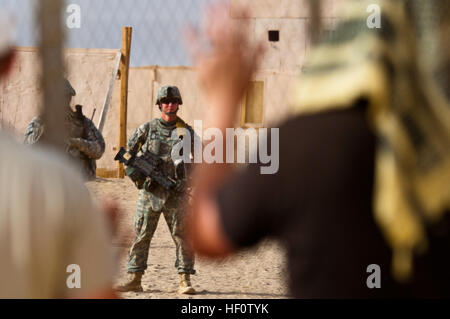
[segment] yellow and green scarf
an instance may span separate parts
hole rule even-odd
[[[407,280],[412,273],[413,257],[415,253],[425,252],[428,244],[426,230],[427,225],[439,222],[445,211],[450,209],[450,108],[448,86],[449,48],[429,40],[432,36],[440,38],[441,43],[449,33],[450,20],[449,1],[431,0],[391,0],[380,1],[348,0],[340,16],[341,20],[335,31],[324,39],[309,54],[304,71],[295,84],[292,99],[295,114],[305,114],[352,107],[360,98],[368,101],[368,120],[377,136],[374,199],[373,206],[376,220],[393,252],[393,275],[399,280]],[[379,5],[381,14],[381,28],[370,29],[367,25],[369,14],[366,9],[374,3]],[[440,18],[433,19],[431,14],[424,20],[414,22],[414,10],[420,9],[420,14],[437,12]],[[442,8],[432,8],[437,2]],[[445,75],[439,79],[436,74]]]

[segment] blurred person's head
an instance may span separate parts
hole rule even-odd
[[[450,98],[450,18],[450,0],[400,0],[397,2],[403,2],[408,15],[412,23],[410,27],[414,32],[417,39],[417,54],[422,68],[428,71],[447,97]],[[338,4],[344,5],[350,3],[350,0],[338,0]],[[326,1],[320,0],[309,0],[316,1],[324,3]]]
[[[442,217],[449,203],[448,182],[450,178],[450,124],[450,89],[449,85],[450,51],[448,32],[450,28],[450,0],[390,0],[378,1],[381,25],[374,28],[367,25],[367,6],[372,4],[370,0],[346,0],[338,15],[341,22],[331,34],[327,34],[316,50],[311,50],[300,79],[295,87],[293,103],[299,114],[329,110],[345,106],[352,107],[367,99],[369,121],[377,138],[376,172],[373,206],[375,218],[393,252],[393,273],[397,280],[407,280],[412,275],[414,254],[425,251],[429,244],[427,227]],[[363,53],[361,59],[355,58],[355,54]]]
[[[411,27],[415,29],[415,34],[418,40],[417,53],[422,63],[421,67],[427,70],[447,97],[450,98],[450,38],[448,35],[450,31],[450,1],[446,0],[402,0],[405,1],[407,13],[411,16],[411,20],[413,24]]]

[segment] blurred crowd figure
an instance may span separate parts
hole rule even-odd
[[[309,54],[302,74],[292,93],[293,114],[279,128],[279,172],[272,175],[260,175],[259,164],[250,164],[245,170],[235,173],[229,164],[201,164],[192,180],[195,189],[189,227],[194,247],[199,254],[215,257],[222,257],[238,249],[253,245],[267,237],[279,239],[287,249],[290,292],[296,298],[446,297],[450,297],[450,226],[448,213],[450,206],[450,101],[449,82],[450,54],[449,50],[450,4],[448,0],[423,0],[377,1],[381,9],[381,27],[370,29],[367,24],[367,8],[373,1],[347,0],[343,4],[340,22],[332,34],[322,39]],[[248,40],[246,28],[233,28],[227,4],[213,5],[207,13],[207,22],[202,31],[189,30],[188,44],[197,68],[200,85],[214,115],[213,125],[224,131],[233,125],[242,97],[263,53],[263,44]],[[378,283],[369,278],[375,268],[380,270]],[[206,51],[203,43],[211,44]]]
[[[19,144],[4,133],[0,131],[0,284],[0,298],[115,298],[112,288],[112,279],[114,267],[110,244],[110,231],[106,220],[100,209],[92,200],[79,172],[66,157],[44,145],[31,149]],[[3,15],[0,19],[1,32],[0,37],[0,81],[4,80],[12,66],[14,56],[12,36],[12,24]],[[108,212],[117,213],[117,207],[112,203],[108,203]]]

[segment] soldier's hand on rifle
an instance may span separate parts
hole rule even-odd
[[[80,157],[82,153],[80,149],[79,148],[79,143],[77,138],[67,138],[66,141],[65,149],[66,153],[67,153],[74,157]]]
[[[151,178],[149,177],[147,177],[144,183],[144,189],[149,192],[150,192],[151,182]]]
[[[132,167],[127,167],[125,170],[126,175],[133,181],[138,189],[140,189],[144,188],[145,178],[140,172]]]
[[[175,186],[174,190],[177,192],[183,192],[185,188],[185,182],[182,180],[177,180],[176,186]]]
[[[80,146],[80,139],[78,138],[69,138],[66,140],[66,144],[68,148],[79,148]]]

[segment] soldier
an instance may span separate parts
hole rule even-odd
[[[68,80],[64,78],[66,93],[66,102],[67,114],[66,118],[69,135],[66,146],[66,152],[81,163],[83,173],[88,180],[94,180],[96,176],[96,160],[102,156],[105,150],[105,143],[102,135],[95,126],[92,121],[83,115],[80,104],[76,106],[76,111],[72,111],[70,104],[72,97],[76,95],[75,91]],[[44,132],[44,125],[41,115],[34,118],[28,125],[26,129],[24,143],[30,145],[38,142]]]
[[[176,246],[176,259],[175,266],[181,278],[179,293],[186,294],[196,294],[190,282],[190,274],[194,274],[194,256],[185,238],[185,233],[183,219],[185,215],[185,210],[183,206],[186,202],[183,196],[177,191],[169,191],[147,179],[134,178],[131,170],[127,167],[127,173],[140,189],[135,221],[136,237],[129,252],[127,267],[127,271],[130,275],[130,280],[123,285],[117,287],[117,291],[143,291],[141,284],[141,279],[146,269],[150,243],[157,226],[162,211]],[[132,135],[127,144],[128,152],[133,156],[140,152],[150,151],[160,157],[163,162],[163,174],[176,179],[175,166],[171,157],[172,148],[182,139],[181,131],[189,132],[192,141],[195,136],[192,128],[176,115],[182,100],[179,90],[176,86],[163,86],[158,92],[156,103],[162,113],[160,119],[156,118],[147,123],[142,124]],[[183,178],[181,185],[185,183]]]

